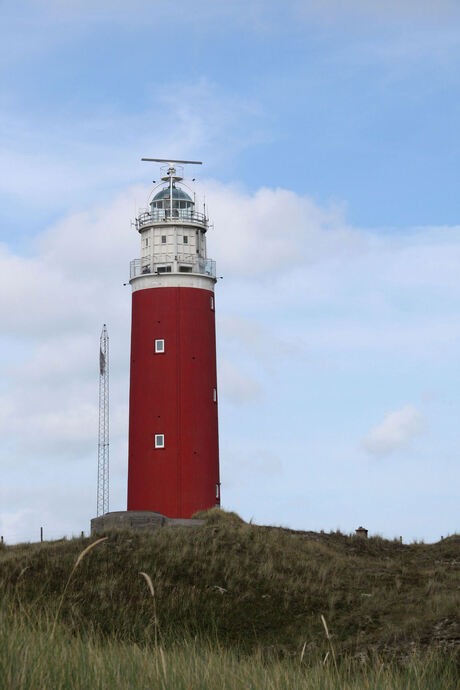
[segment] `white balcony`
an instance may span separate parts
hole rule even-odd
[[[207,228],[208,222],[205,214],[196,211],[188,208],[173,208],[172,213],[169,208],[164,208],[141,212],[136,220],[136,226],[137,230],[156,224],[184,224],[203,227]]]
[[[141,275],[172,273],[191,273],[205,275],[214,278],[216,277],[216,262],[211,259],[197,257],[192,254],[175,255],[167,255],[134,259],[130,263],[130,280]]]

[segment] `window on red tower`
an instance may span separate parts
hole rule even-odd
[[[164,339],[156,339],[155,342],[155,353],[164,353],[165,351],[165,343]]]
[[[216,388],[213,388],[213,402],[217,402],[217,393]]]
[[[214,298],[212,295],[210,298],[210,304],[211,310],[214,310]]]
[[[165,446],[165,441],[164,434],[155,434],[155,448],[164,448]]]

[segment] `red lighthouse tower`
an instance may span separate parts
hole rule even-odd
[[[193,192],[183,181],[183,169],[175,164],[186,161],[172,161],[162,172],[161,183],[154,189],[149,208],[139,214],[135,224],[141,238],[141,257],[131,261],[132,311],[130,384],[128,498],[128,511],[154,511],[171,518],[189,518],[197,511],[220,505],[215,328],[215,262],[207,257],[206,240],[208,221],[204,212],[197,210]]]

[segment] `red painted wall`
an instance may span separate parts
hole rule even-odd
[[[128,497],[128,510],[152,510],[170,517],[190,518],[197,510],[207,509],[221,502],[216,497],[216,485],[219,481],[217,402],[213,401],[213,389],[217,388],[216,376],[215,313],[211,306],[212,291],[195,288],[164,287],[139,290],[132,295],[131,368],[130,389]],[[155,339],[165,339],[165,350],[164,354],[155,354]],[[165,448],[155,449],[155,434],[165,434]]]

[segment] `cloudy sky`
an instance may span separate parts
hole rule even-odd
[[[192,170],[214,223],[207,244],[223,278],[216,287],[222,490],[223,506],[259,523],[351,532],[362,523],[373,534],[431,541],[458,530],[460,382],[460,208],[457,173],[460,155],[460,6],[453,0],[232,0],[176,0],[18,0],[0,3],[0,296],[0,532],[8,542],[38,539],[40,525],[49,539],[88,530],[96,505],[98,345],[102,323],[108,323],[111,348],[111,510],[126,508],[127,440],[130,288],[125,286],[129,261],[139,253],[138,238],[129,223],[144,204],[159,170],[139,161],[142,156],[202,159],[206,165]]]

